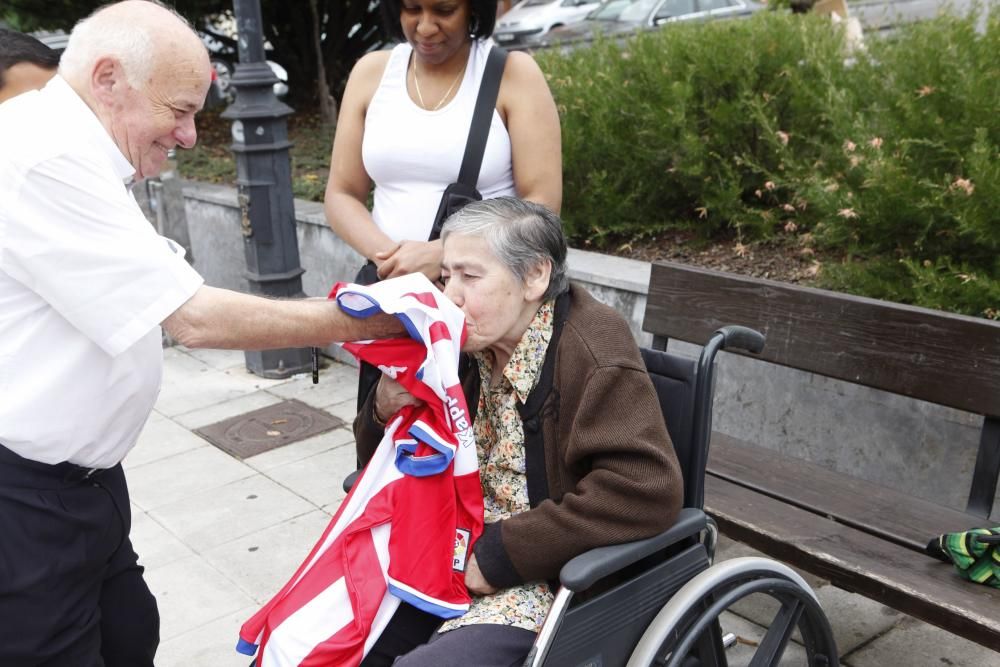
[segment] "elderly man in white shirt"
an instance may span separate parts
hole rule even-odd
[[[330,341],[382,337],[402,330],[390,317],[355,321],[326,300],[277,301],[208,287],[184,260],[181,248],[153,232],[124,183],[157,174],[173,147],[191,148],[196,140],[194,115],[202,106],[210,81],[210,60],[199,38],[178,15],[156,3],[131,0],[100,9],[75,27],[56,76],[43,90],[25,93],[0,106],[0,516],[0,666],[151,667],[158,642],[158,613],[129,540],[129,500],[120,461],[134,444],[159,392],[162,368],[161,326],[186,346],[255,349],[327,345]]]

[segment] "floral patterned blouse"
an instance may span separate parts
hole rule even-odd
[[[538,381],[553,329],[554,301],[543,302],[505,367],[502,379],[494,386],[490,386],[493,358],[489,352],[476,354],[481,380],[481,388],[476,420],[474,424],[484,502],[484,522],[489,524],[528,510],[529,506],[525,459],[523,425],[516,406],[525,402]],[[554,598],[546,582],[530,582],[483,596],[474,596],[470,609],[462,617],[446,621],[438,631],[443,632],[467,625],[482,623],[504,624],[537,632]]]

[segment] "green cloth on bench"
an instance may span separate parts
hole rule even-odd
[[[970,581],[1000,588],[1000,526],[992,529],[982,528],[956,533],[947,533],[931,540],[926,549],[928,554],[954,564],[960,576]]]

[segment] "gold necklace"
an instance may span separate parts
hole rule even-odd
[[[415,52],[412,58],[412,68],[415,88],[421,107],[426,110],[437,111],[450,96],[456,85],[466,70],[464,65],[443,96],[433,108],[429,109],[423,99],[419,84],[415,59]]]

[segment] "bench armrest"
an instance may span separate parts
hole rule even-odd
[[[707,522],[706,516],[702,510],[694,508],[683,508],[671,528],[653,537],[638,541],[595,548],[572,559],[564,565],[560,572],[560,581],[563,586],[574,592],[586,590],[598,580],[684,539],[695,535],[705,529]]]

